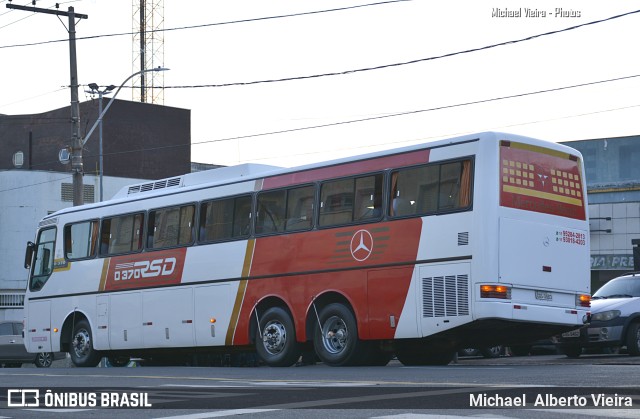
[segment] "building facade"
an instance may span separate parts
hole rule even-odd
[[[141,179],[160,179],[190,173],[191,167],[190,110],[115,99],[103,118],[103,175]],[[70,107],[65,107],[39,114],[23,115],[0,115],[0,170],[17,169],[71,172],[71,165],[59,163],[59,151],[71,145]],[[99,174],[99,129],[95,129],[83,148],[84,174]],[[98,118],[99,99],[80,103],[81,134],[84,139]],[[109,99],[103,98],[103,108],[107,105]]]
[[[565,144],[580,151],[584,157],[589,206],[591,253],[592,292],[611,279],[624,273],[634,270],[634,264],[632,240],[640,238],[640,136],[609,138],[567,142]]]

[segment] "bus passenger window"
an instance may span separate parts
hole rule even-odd
[[[89,258],[95,256],[98,231],[98,221],[88,221],[84,222],[66,225],[64,229],[64,249],[66,260],[75,260]]]
[[[200,214],[200,225],[199,242],[205,242],[235,239],[247,237],[250,233],[251,209],[252,200],[250,195],[237,197],[206,202],[201,205]]]
[[[262,193],[258,195],[256,221],[256,234],[262,234],[280,232],[284,231],[286,204],[285,198],[286,194],[286,190],[280,190],[278,191],[274,191]]]
[[[142,247],[142,229],[144,214],[140,213],[105,219],[102,222],[101,255],[107,255],[127,253],[139,251]]]
[[[471,202],[471,160],[460,161],[438,164],[431,164],[407,169],[403,169],[393,172],[391,176],[391,199],[389,211],[391,217],[398,217],[433,214],[468,208]]]
[[[354,184],[354,179],[346,179],[342,180],[326,182],[321,186],[321,199],[319,225],[324,226],[338,225],[352,222],[353,218],[353,206]]]
[[[286,228],[287,231],[293,231],[309,229],[313,226],[314,206],[314,193],[315,189],[312,185],[307,187],[295,188],[287,191],[287,205]]]
[[[194,223],[195,205],[187,205],[180,207],[175,207],[150,211],[149,214],[148,227],[147,248],[152,249],[166,248],[187,245],[192,243],[194,234]]]
[[[382,215],[382,200],[383,174],[365,177],[356,179],[355,204],[356,209],[355,220],[360,220],[379,219]]]
[[[380,219],[382,215],[383,174],[325,182],[321,187],[321,201],[319,225],[324,226],[340,225],[354,222]]]

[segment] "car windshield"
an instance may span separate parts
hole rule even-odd
[[[621,298],[625,298],[640,297],[640,277],[622,277],[611,280],[594,293],[592,299]]]

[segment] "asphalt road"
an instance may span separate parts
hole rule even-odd
[[[31,401],[36,389],[39,393],[39,407],[15,407],[0,409],[0,417],[31,418],[85,417],[113,419],[113,415],[135,418],[157,418],[178,417],[189,419],[232,416],[279,417],[401,418],[405,419],[473,417],[530,418],[562,417],[571,418],[599,417],[640,418],[640,358],[623,355],[588,355],[575,360],[558,355],[544,356],[485,358],[460,358],[458,362],[442,367],[405,367],[395,361],[384,367],[332,368],[321,364],[291,368],[247,367],[184,367],[78,368],[66,367],[66,361],[59,361],[51,368],[0,369],[0,406],[7,406],[8,390],[27,389],[26,400]],[[21,404],[21,394],[12,392],[12,404]],[[100,406],[118,406],[122,409],[105,408]],[[138,404],[148,405],[137,409]]]

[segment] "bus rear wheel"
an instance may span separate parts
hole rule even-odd
[[[334,303],[326,306],[319,314],[319,323],[315,329],[314,338],[313,342],[316,353],[323,363],[332,366],[337,366],[356,365],[364,348],[364,343],[358,339],[358,333],[356,320],[350,309],[339,303]]]
[[[257,332],[256,343],[256,350],[261,359],[268,365],[274,367],[288,367],[293,365],[298,361],[301,352],[300,347],[296,339],[295,327],[291,318],[287,311],[279,307],[272,307],[263,314],[260,319],[260,326]]]
[[[71,359],[75,366],[80,367],[96,367],[100,361],[101,355],[94,349],[93,345],[91,329],[87,320],[80,320],[75,325],[73,329],[73,334],[71,343],[70,354]]]

